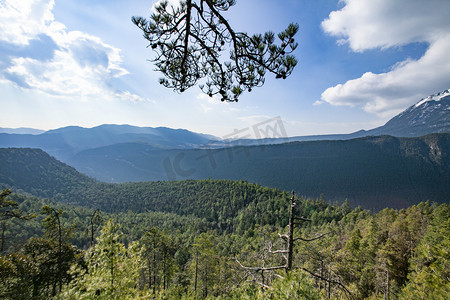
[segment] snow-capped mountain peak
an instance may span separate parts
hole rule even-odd
[[[388,134],[395,136],[401,136],[408,137],[424,135],[432,133],[449,132],[450,130],[450,88],[444,91],[424,98],[390,120],[383,126],[369,131],[372,135]]]
[[[432,101],[438,101],[445,97],[450,95],[450,89],[448,89],[444,91],[427,97],[422,99],[417,103],[413,106],[417,108],[427,102]]]

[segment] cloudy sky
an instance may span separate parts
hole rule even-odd
[[[268,73],[265,85],[241,96],[238,103],[224,103],[202,94],[198,87],[194,87],[180,95],[159,85],[158,74],[149,60],[153,55],[140,31],[130,20],[133,15],[148,16],[155,1],[118,0],[0,0],[0,103],[1,111],[0,126],[9,128],[28,127],[47,130],[71,125],[91,127],[103,124],[128,124],[140,126],[182,128],[223,137],[233,131],[279,116],[289,136],[336,133],[347,133],[363,129],[370,129],[383,124],[391,117],[428,95],[450,88],[450,0],[241,0],[224,15],[236,30],[251,33],[280,32],[291,22],[297,22],[301,27],[295,39],[300,43],[295,53],[299,63],[291,76],[285,80],[276,80]]]

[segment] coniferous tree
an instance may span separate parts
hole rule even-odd
[[[236,32],[222,14],[236,3],[236,0],[183,0],[178,7],[170,6],[167,1],[162,1],[156,6],[155,11],[149,19],[141,17],[133,17],[131,21],[143,31],[145,39],[149,40],[149,45],[156,53],[156,57],[153,61],[157,68],[165,77],[160,80],[161,84],[178,92],[182,92],[198,83],[205,77],[206,81],[199,85],[203,92],[211,96],[219,94],[222,101],[237,101],[242,92],[263,85],[266,72],[271,72],[278,78],[285,78],[291,74],[297,63],[295,57],[291,54],[297,47],[294,37],[298,30],[298,24],[290,24],[285,31],[278,34],[279,44],[275,43],[275,34],[271,32],[249,36],[246,32]],[[230,53],[229,60],[225,61],[220,56],[224,53]]]
[[[61,209],[57,210],[49,206],[44,206],[41,212],[47,216],[42,221],[45,232],[43,237],[33,238],[29,239],[22,248],[19,254],[11,255],[8,258],[10,262],[14,262],[15,268],[21,272],[16,272],[15,281],[20,282],[29,289],[28,294],[31,299],[46,299],[54,296],[62,290],[62,286],[70,281],[71,277],[68,273],[71,265],[75,260],[77,252],[70,242],[71,232],[71,228],[66,228],[62,223],[62,216],[64,212]],[[23,290],[19,288],[19,293]]]
[[[450,293],[450,205],[442,205],[434,209],[431,222],[426,231],[412,258],[412,271],[409,276],[409,281],[403,290],[401,295],[406,299],[446,299]]]
[[[135,299],[141,297],[145,293],[138,288],[139,274],[140,267],[142,266],[141,255],[142,250],[138,242],[133,242],[127,247],[119,242],[120,238],[119,225],[109,220],[102,229],[95,248],[89,249],[85,254],[86,266],[78,265],[73,266],[71,273],[74,279],[59,297],[62,299]]]
[[[145,267],[142,268],[142,273],[145,284],[155,295],[157,290],[167,289],[174,273],[174,260],[175,248],[173,243],[170,238],[165,235],[156,228],[151,228],[141,240],[141,244],[144,246],[143,253],[143,258]]]
[[[218,278],[218,269],[219,265],[218,256],[215,249],[215,239],[213,235],[209,233],[201,233],[195,240],[195,244],[193,245],[192,252],[191,272],[193,276],[194,291],[195,295],[205,298],[209,295],[214,295],[216,291],[214,286]]]
[[[36,215],[32,214],[24,215],[18,208],[18,203],[12,200],[8,199],[8,197],[11,193],[11,190],[7,189],[0,191],[0,216],[1,230],[0,239],[1,237],[0,246],[0,254],[5,251],[5,244],[6,240],[5,233],[7,229],[7,220],[14,218],[26,220],[33,218]]]
[[[45,219],[42,220],[43,225],[46,230],[46,234],[48,238],[56,242],[57,248],[57,280],[60,293],[62,288],[64,273],[68,270],[67,265],[64,269],[63,249],[63,245],[68,243],[68,239],[71,233],[71,229],[64,229],[61,218],[63,214],[63,210],[61,209],[57,210],[47,205],[42,208],[42,213],[47,215]],[[54,295],[56,290],[54,289]]]

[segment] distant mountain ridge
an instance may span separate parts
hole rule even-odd
[[[45,130],[36,129],[30,128],[20,127],[22,128],[1,128],[0,126],[0,133],[17,134],[30,134],[34,135],[41,134],[45,132]]]
[[[0,128],[0,147],[28,147],[39,148],[64,161],[80,152],[85,150],[125,143],[139,143],[157,148],[170,149],[217,147],[227,147],[235,145],[249,145],[274,144],[299,141],[330,140],[344,140],[368,136],[388,135],[398,137],[416,137],[434,133],[450,132],[450,88],[422,99],[390,120],[385,125],[369,130],[361,130],[353,133],[303,136],[275,138],[269,138],[257,140],[251,139],[242,139],[231,142],[222,140],[211,135],[196,133],[183,129],[174,129],[163,127],[139,127],[128,125],[120,125],[106,124],[91,128],[86,128],[75,126],[69,126],[44,132],[40,130],[25,128],[12,129]]]
[[[290,142],[299,141],[330,140],[344,140],[370,136],[390,135],[396,137],[416,137],[423,136],[428,134],[450,132],[450,89],[431,95],[422,99],[388,121],[385,125],[369,130],[360,130],[356,132],[345,134],[312,135],[308,136],[297,136],[288,138]],[[266,139],[262,143],[286,143],[286,138],[281,139],[278,138],[274,139]],[[261,141],[244,140],[243,144],[254,145],[261,144]]]
[[[219,179],[246,180],[268,186],[289,190],[294,188],[308,196],[317,196],[323,193],[331,199],[357,198],[368,199],[368,190],[360,187],[366,185],[365,181],[376,181],[387,176],[394,166],[396,174],[389,181],[412,179],[407,182],[398,181],[404,192],[399,192],[402,198],[409,188],[414,190],[414,185],[425,185],[418,189],[419,193],[408,192],[411,199],[427,200],[419,192],[432,186],[438,190],[437,194],[442,195],[442,187],[424,183],[433,177],[444,186],[450,186],[448,178],[448,166],[437,161],[448,162],[448,135],[434,135],[410,140],[376,136],[387,135],[413,137],[438,132],[450,132],[450,90],[446,91],[422,99],[382,126],[368,131],[363,130],[350,134],[299,137],[289,138],[289,145],[286,138],[255,140],[239,140],[230,144],[213,136],[195,133],[182,129],[139,127],[127,125],[103,125],[92,128],[72,126],[48,131],[38,135],[0,133],[0,148],[15,147],[42,149],[59,160],[74,167],[80,172],[104,182],[148,181],[215,178]],[[389,194],[371,186],[374,202]],[[430,153],[444,148],[443,154],[434,160],[430,159]],[[376,141],[383,141],[383,151],[374,146]],[[427,177],[417,177],[416,172],[430,175]],[[438,141],[436,145],[426,142],[434,139]],[[417,153],[413,160],[408,152]],[[335,183],[332,189],[329,185],[330,181]],[[297,140],[305,143],[296,144]],[[226,146],[246,145],[237,147]]]
[[[163,149],[179,149],[194,148],[208,143],[216,138],[210,135],[196,133],[183,129],[172,129],[164,127],[139,127],[128,125],[116,125],[106,124],[91,128],[86,128],[75,126],[71,126],[47,131],[39,135],[23,134],[14,134],[0,133],[0,148],[16,147],[39,148],[63,161],[65,161],[77,153],[84,150],[124,143],[139,143],[156,148]]]
[[[399,138],[388,136],[367,137],[348,140],[333,140],[298,142],[260,146],[238,147],[219,149],[197,149],[175,150],[135,151],[133,145],[123,145],[124,149],[118,153],[115,146],[94,149],[79,153],[70,164],[82,172],[108,182],[181,180],[188,179],[209,179],[244,180],[264,186],[275,187],[285,190],[294,190],[301,195],[312,197],[318,197],[323,194],[327,200],[343,201],[347,199],[366,208],[404,207],[427,200],[441,202],[448,202],[450,193],[450,133],[444,133],[415,138]]]

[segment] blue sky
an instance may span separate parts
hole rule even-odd
[[[280,32],[292,21],[301,26],[296,38],[299,44],[294,54],[300,61],[292,75],[285,80],[276,80],[268,73],[265,85],[241,96],[238,103],[225,103],[202,94],[198,87],[193,87],[181,95],[159,85],[158,79],[160,75],[149,60],[153,55],[140,31],[129,19],[134,15],[148,16],[155,1],[121,0],[0,0],[0,106],[2,110],[0,126],[9,128],[28,127],[47,130],[71,125],[91,127],[103,124],[129,124],[139,126],[182,128],[223,137],[237,129],[243,129],[276,116],[280,117],[289,136],[337,133],[348,133],[362,129],[370,129],[383,124],[396,114],[428,95],[450,88],[450,17],[450,0],[240,0],[224,15],[236,30],[251,33]]]

